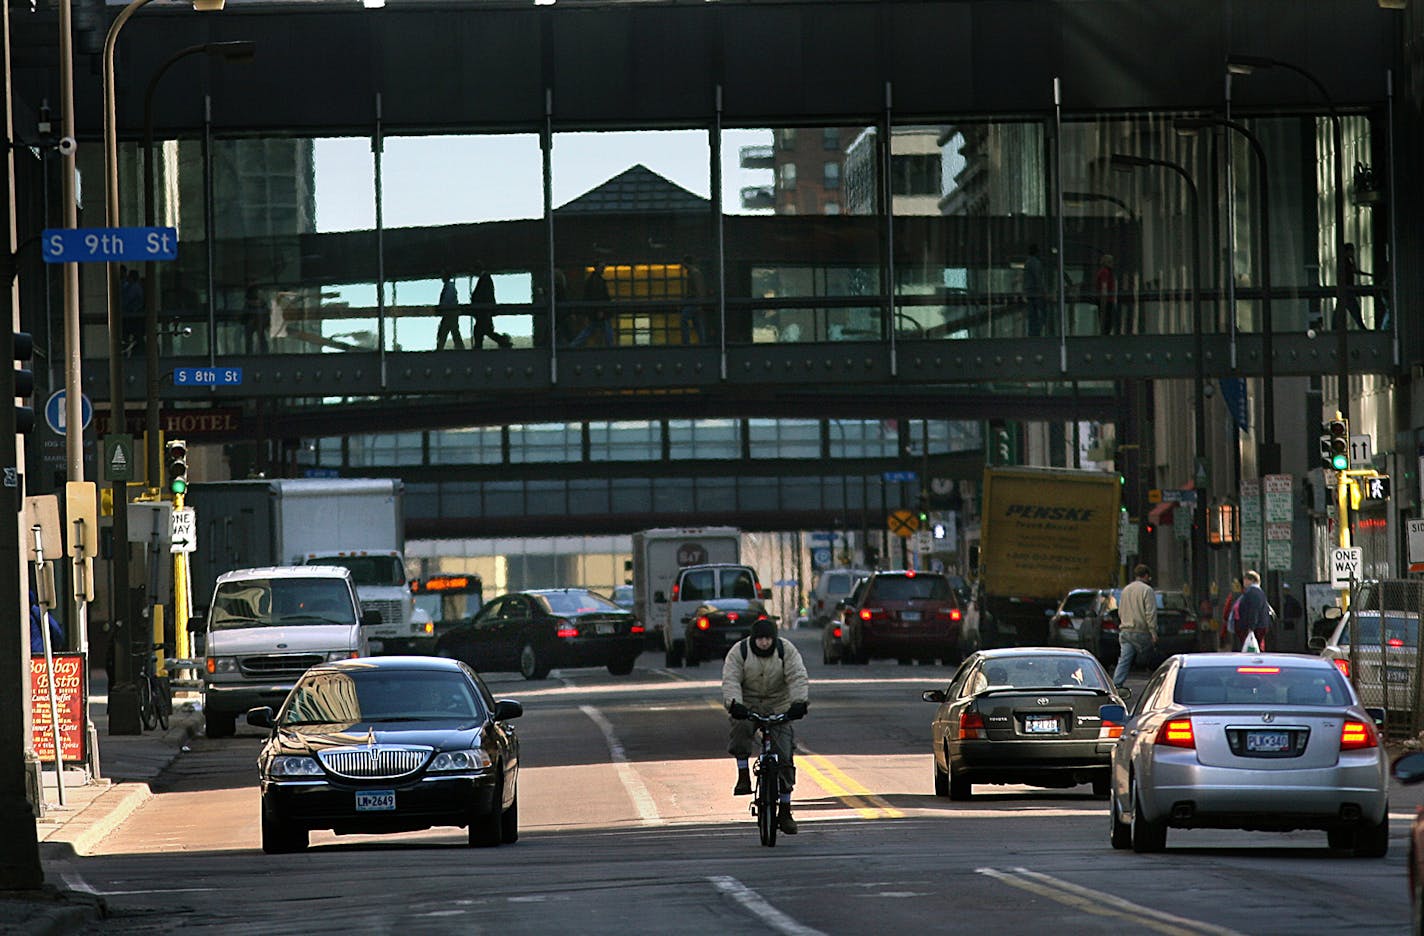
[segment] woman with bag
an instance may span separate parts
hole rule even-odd
[[[1236,607],[1244,588],[1241,578],[1236,577],[1232,579],[1230,590],[1223,603],[1218,635],[1218,650],[1228,652],[1235,650],[1235,643],[1233,637],[1235,629],[1234,614]]]

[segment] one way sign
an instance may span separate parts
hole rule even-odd
[[[1331,584],[1334,589],[1346,589],[1351,587],[1351,583],[1360,579],[1362,563],[1362,549],[1358,547],[1332,549],[1331,557]]]

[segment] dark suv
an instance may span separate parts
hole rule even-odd
[[[852,603],[842,603],[842,612],[845,647],[844,657],[848,662],[865,663],[874,658],[894,657],[904,664],[914,660],[956,664],[962,659],[963,613],[951,583],[945,574],[908,571],[876,571],[857,591]]]

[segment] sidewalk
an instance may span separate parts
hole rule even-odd
[[[87,779],[83,771],[65,771],[65,805],[60,807],[54,771],[44,772],[45,815],[36,820],[41,863],[47,881],[43,892],[0,892],[0,933],[70,933],[104,917],[103,897],[66,890],[51,867],[57,863],[90,852],[152,796],[149,785],[186,747],[189,740],[202,728],[203,718],[196,696],[178,696],[168,731],[156,730],[130,736],[108,735],[107,682],[102,668],[90,673],[91,716],[97,736],[101,780]]]

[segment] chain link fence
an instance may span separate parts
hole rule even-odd
[[[1420,621],[1424,611],[1424,580],[1381,580],[1359,584],[1351,597],[1348,631],[1348,658],[1350,679],[1365,706],[1382,708],[1386,711],[1385,736],[1392,738],[1415,737],[1424,729],[1424,699],[1421,695],[1421,674],[1424,670],[1424,646],[1420,640]],[[1341,643],[1347,638],[1342,632]]]

